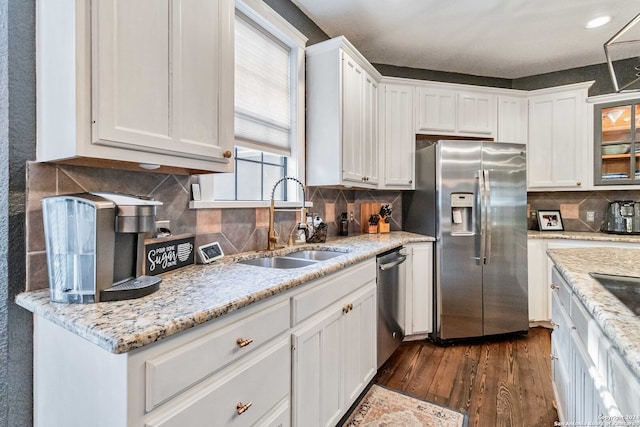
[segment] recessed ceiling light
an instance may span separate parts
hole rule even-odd
[[[586,24],[586,28],[591,29],[600,27],[605,25],[611,21],[611,17],[609,16],[601,16],[591,20]]]

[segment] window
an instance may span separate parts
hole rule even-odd
[[[204,200],[225,201],[268,201],[273,186],[277,180],[287,175],[304,179],[304,47],[307,39],[275,12],[260,0],[237,0],[235,24],[235,169],[234,173],[210,175],[214,185],[209,194],[202,190]],[[281,185],[275,199],[297,201],[301,193],[291,186]]]
[[[235,147],[235,173],[229,173],[219,174],[215,177],[214,200],[238,201],[265,200],[270,200],[272,187],[275,182],[286,175],[287,157],[255,150],[239,147]],[[286,188],[283,184],[274,195],[274,200],[286,200]]]

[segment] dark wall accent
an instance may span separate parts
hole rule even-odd
[[[508,79],[470,75],[469,74],[455,73],[406,67],[383,64],[372,64],[383,76],[416,79],[452,83],[464,84],[503,88],[512,88],[512,80]]]
[[[384,76],[443,82],[523,90],[528,91],[589,81],[595,81],[589,91],[589,96],[593,96],[605,94],[614,93],[614,88],[608,68],[607,63],[604,63],[514,79],[486,77],[460,73],[451,73],[432,70],[420,69],[383,64],[372,64]],[[634,80],[636,71],[635,67],[640,65],[637,58],[614,61],[619,86]],[[638,88],[638,84],[631,87]]]
[[[307,44],[308,46],[330,39],[330,37],[306,15],[296,6],[289,0],[264,0],[267,5],[268,5],[295,27],[299,31],[306,35],[308,39]]]
[[[15,295],[25,289],[25,161],[35,159],[36,126],[35,97],[35,1],[10,1],[2,0],[2,9],[7,11],[6,25],[8,48],[3,54],[8,60],[8,163],[3,163],[3,169],[7,168],[9,173],[8,236],[10,247],[7,258],[8,264],[7,323],[0,326],[0,330],[8,330],[8,369],[6,403],[8,407],[5,425],[10,426],[32,426],[32,314],[14,304]]]
[[[8,186],[8,158],[9,154],[8,131],[9,124],[7,111],[9,107],[8,82],[8,0],[0,0],[0,166],[0,269],[0,426],[8,426],[8,307],[9,303],[8,296],[8,261],[7,257],[8,247],[8,213],[7,209],[9,197]]]

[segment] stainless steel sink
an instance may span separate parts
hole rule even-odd
[[[328,250],[301,250],[284,255],[284,257],[301,259],[317,261],[322,261],[330,259],[335,257],[340,256],[345,254],[345,252],[334,251]]]
[[[636,277],[595,273],[589,273],[591,277],[598,281],[602,286],[610,292],[634,313],[640,316],[640,277]]]
[[[271,257],[265,256],[238,262],[242,264],[251,265],[269,268],[284,269],[298,268],[313,264],[333,258],[344,254],[347,252],[343,252],[328,250],[300,250],[284,255]]]
[[[238,263],[249,265],[271,268],[282,269],[286,269],[299,268],[316,263],[316,261],[292,258],[281,256],[276,257],[263,257],[257,258],[241,261]]]

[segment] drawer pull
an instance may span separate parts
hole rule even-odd
[[[240,415],[244,413],[246,411],[252,406],[252,402],[249,402],[245,404],[241,402],[238,402],[237,405],[237,414]]]
[[[550,287],[552,290],[556,290],[559,289],[559,286],[554,284],[551,284]]]
[[[247,346],[253,342],[253,339],[251,338],[248,339],[238,338],[236,342],[239,347],[242,348]]]
[[[550,354],[550,358],[553,362],[553,360],[558,360],[559,358],[553,354]]]

